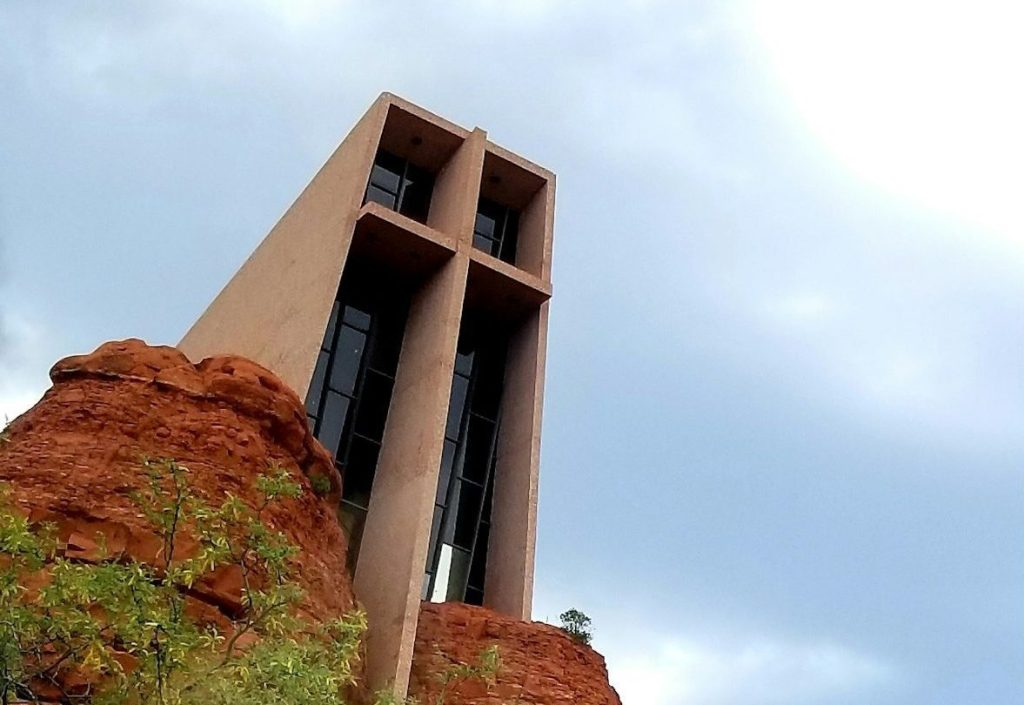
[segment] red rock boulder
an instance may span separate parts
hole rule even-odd
[[[457,603],[423,603],[420,612],[409,693],[421,703],[435,703],[441,688],[440,676],[455,664],[477,664],[482,651],[495,644],[498,648],[501,664],[493,684],[489,685],[478,679],[452,681],[444,697],[446,705],[505,705],[511,703],[537,705],[621,705],[618,695],[610,685],[604,658],[588,646],[578,643],[558,628],[543,623],[519,621],[484,608]]]
[[[210,358],[195,365],[173,347],[152,347],[137,339],[106,343],[91,354],[66,358],[51,369],[52,387],[34,407],[11,423],[0,446],[0,483],[9,484],[15,504],[35,520],[55,522],[68,555],[85,560],[98,556],[100,542],[108,552],[152,563],[161,547],[158,539],[132,499],[132,493],[146,488],[147,478],[141,466],[142,459],[173,459],[188,468],[190,488],[212,505],[218,505],[229,492],[254,507],[262,500],[254,480],[274,465],[287,469],[304,490],[300,498],[278,502],[264,512],[265,523],[284,532],[300,550],[300,569],[295,577],[307,595],[301,609],[315,619],[329,619],[354,609],[355,603],[346,567],[346,540],[335,514],[341,484],[330,457],[309,432],[301,399],[272,373],[251,361],[231,356]],[[228,567],[196,587],[192,609],[214,620],[233,617],[240,608],[241,584],[238,568]],[[310,477],[331,485],[327,497],[314,494]]]

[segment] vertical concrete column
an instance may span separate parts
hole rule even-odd
[[[248,357],[275,371],[295,391],[303,396],[307,389],[353,236],[355,221],[388,110],[387,96],[380,97],[356,125],[266,237],[177,345],[194,362],[215,354],[236,354]]]
[[[476,127],[436,177],[427,224],[437,230],[456,237],[458,243],[471,243],[483,167],[484,153],[486,145],[486,132]]]
[[[423,584],[426,559],[457,346],[468,275],[469,257],[461,245],[452,258],[422,286],[412,301],[360,551],[354,585],[356,595],[366,609],[370,627],[367,640],[367,677],[373,689],[390,687],[397,696],[404,697],[407,690]],[[461,242],[468,242],[472,235],[486,135],[478,129],[462,144],[437,177],[428,224]]]
[[[509,344],[498,446],[484,597],[485,605],[502,613],[521,619],[530,619],[532,604],[543,392],[545,368],[548,305],[546,301],[515,332]]]

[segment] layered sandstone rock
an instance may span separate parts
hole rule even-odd
[[[477,664],[481,652],[492,645],[497,645],[502,663],[494,683],[489,686],[476,678],[450,684],[445,696],[445,705],[621,705],[618,695],[609,683],[604,659],[592,649],[575,641],[558,628],[546,624],[524,622],[500,615],[487,609],[458,603],[425,603],[421,606],[409,693],[423,703],[435,703],[441,687],[439,676],[454,664]]]
[[[273,373],[247,360],[230,356],[211,358],[195,365],[173,347],[151,347],[136,339],[104,344],[92,354],[65,358],[51,369],[52,387],[33,408],[12,422],[0,447],[0,482],[9,484],[15,504],[35,520],[56,523],[69,556],[89,560],[97,555],[100,542],[107,553],[154,563],[162,545],[130,496],[148,483],[140,463],[144,459],[174,459],[189,469],[189,487],[215,506],[230,492],[254,508],[263,498],[255,486],[256,477],[273,466],[285,467],[304,490],[300,498],[272,504],[263,514],[266,524],[283,531],[302,552],[296,580],[307,593],[301,610],[320,620],[349,612],[355,605],[345,562],[346,540],[334,513],[341,484],[330,457],[309,432],[302,403]],[[226,568],[196,587],[190,606],[197,614],[221,623],[237,614],[241,605],[241,583],[238,569]],[[330,480],[330,495],[320,498],[312,491],[310,478],[318,476]]]

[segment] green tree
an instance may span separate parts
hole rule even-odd
[[[79,563],[62,556],[53,526],[33,526],[11,506],[7,492],[0,493],[0,703],[36,699],[41,692],[56,692],[65,702],[89,701],[102,705],[157,703],[161,705],[339,705],[346,688],[354,683],[353,672],[366,622],[362,612],[319,624],[303,623],[292,614],[303,593],[292,577],[292,563],[298,549],[280,532],[269,529],[262,515],[273,502],[299,495],[301,489],[282,468],[273,468],[256,480],[263,499],[254,510],[230,494],[219,507],[210,507],[189,489],[187,468],[169,459],[143,463],[149,483],[134,499],[164,545],[158,566],[110,559]],[[228,635],[194,621],[185,611],[185,595],[203,577],[226,565],[238,566],[243,581],[242,610]],[[182,556],[179,545],[186,526],[199,546],[190,556]],[[83,685],[69,692],[67,673],[86,674]],[[31,575],[46,574],[40,586],[30,590]]]
[[[591,623],[591,618],[584,613],[574,608],[565,611],[560,616],[562,630],[569,634],[572,638],[581,643],[586,645],[590,644],[592,640]]]

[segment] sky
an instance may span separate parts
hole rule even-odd
[[[380,91],[395,92],[554,170],[558,185],[534,617],[549,620],[573,606],[593,617],[595,642],[626,705],[1019,705],[1024,691],[1024,366],[1024,209],[1021,11],[1012,3],[881,0],[447,2],[217,1],[126,3],[5,0],[0,9],[0,414],[15,417],[48,388],[47,369],[58,359],[125,336],[173,345],[234,272]]]

